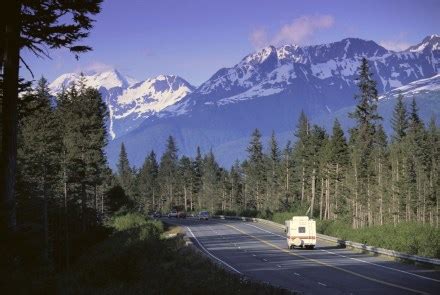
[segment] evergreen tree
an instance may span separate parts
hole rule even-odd
[[[307,189],[309,181],[308,176],[309,178],[310,163],[309,159],[310,155],[310,125],[309,120],[303,111],[302,111],[300,115],[298,123],[295,132],[295,136],[297,140],[294,147],[292,156],[294,160],[295,173],[295,179],[293,180],[295,184],[295,190],[296,194],[299,198],[302,204],[307,197]]]
[[[178,150],[173,137],[169,135],[167,142],[166,149],[161,158],[160,164],[159,175],[160,182],[161,188],[161,193],[168,205],[171,206],[177,205],[175,202],[176,187],[176,183],[178,171],[178,157],[177,152]]]
[[[261,134],[259,130],[255,129],[251,136],[251,140],[247,149],[248,155],[248,163],[247,172],[248,176],[246,180],[249,186],[249,191],[252,198],[252,204],[257,210],[262,209],[262,205],[265,203],[264,196],[265,183],[266,179],[266,174],[263,156],[263,147],[261,141]]]
[[[145,160],[137,176],[138,178],[137,184],[138,183],[141,202],[141,206],[146,212],[150,209],[157,209],[158,197],[158,185],[157,180],[159,167],[156,159],[156,155],[153,150],[152,150]]]
[[[133,179],[133,171],[129,163],[128,156],[125,147],[124,143],[122,143],[121,146],[119,157],[117,165],[117,173],[120,184],[126,193],[128,193],[131,191],[131,187]]]
[[[210,152],[204,157],[203,162],[203,168],[202,181],[203,185],[202,194],[203,192],[202,201],[202,207],[209,208],[213,213],[219,200],[219,190],[220,172],[220,168],[218,164],[213,153],[211,149]]]
[[[407,131],[408,125],[408,116],[407,111],[405,105],[403,101],[403,94],[399,93],[395,107],[393,112],[393,116],[391,120],[391,123],[394,131],[393,138],[395,141],[399,141],[403,138],[405,137]]]
[[[193,188],[192,190],[197,199],[197,207],[200,211],[202,208],[202,195],[201,197],[202,189],[202,182],[203,164],[202,157],[199,145],[196,150],[196,156],[193,162],[192,161],[193,179]]]
[[[367,220],[370,225],[372,221],[372,213],[371,202],[372,194],[370,188],[370,181],[374,174],[373,159],[371,158],[375,136],[377,129],[377,123],[381,118],[377,111],[378,93],[376,87],[376,83],[373,79],[366,58],[363,58],[359,69],[359,77],[356,82],[360,92],[354,98],[358,101],[355,111],[349,114],[351,118],[356,119],[356,126],[351,130],[353,142],[352,165],[354,177],[354,192],[355,198],[352,205],[353,216],[353,227],[365,226]],[[366,207],[367,210],[361,210]]]
[[[273,209],[277,209],[275,208],[279,207],[280,198],[279,194],[280,182],[280,163],[281,159],[277,141],[275,136],[275,132],[273,130],[269,143],[269,155],[268,160],[269,158],[268,165],[268,177],[267,175],[269,189],[267,189],[268,196],[267,199],[267,203],[266,207]]]
[[[193,194],[192,190],[193,186],[193,175],[192,164],[191,159],[185,156],[182,156],[179,162],[179,176],[180,184],[182,188],[183,192],[183,204],[185,211],[189,208],[192,210],[193,204]]]

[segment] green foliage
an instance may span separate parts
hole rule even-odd
[[[120,215],[116,215],[111,218],[107,224],[109,226],[117,231],[122,231],[132,229],[139,227],[147,228],[148,226],[155,229],[151,231],[156,231],[159,235],[163,230],[163,226],[161,222],[157,221],[150,220],[142,214],[138,213],[128,213]]]
[[[352,229],[347,223],[340,221],[318,221],[317,226],[317,231],[324,234],[340,238],[341,239],[353,241],[387,249],[393,250],[410,254],[438,258],[440,258],[440,229],[418,223],[401,223],[395,226],[389,224],[381,226],[376,226],[360,229]]]

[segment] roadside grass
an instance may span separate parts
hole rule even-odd
[[[192,248],[186,246],[179,229],[175,227],[169,227],[170,232],[165,232],[162,222],[145,219],[141,214],[129,213],[124,215],[116,216],[107,224],[116,230],[109,238],[89,250],[74,266],[71,271],[60,276],[57,280],[56,293],[65,294],[291,294],[291,292],[271,286],[246,280],[225,270]],[[171,235],[173,238],[164,238]]]
[[[409,254],[436,258],[440,258],[440,229],[427,224],[413,223],[400,223],[395,226],[392,224],[388,224],[380,226],[375,226],[358,229],[354,229],[349,225],[340,221],[319,221],[317,224],[317,231],[321,233],[342,239],[367,244],[373,246],[397,251]]]

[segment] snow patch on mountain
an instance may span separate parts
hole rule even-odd
[[[417,94],[424,93],[422,92],[440,91],[440,73],[432,77],[415,81],[403,86],[396,88],[389,92],[379,97],[379,99],[386,99],[397,96],[401,94],[406,97],[411,97]]]
[[[100,87],[103,87],[107,89],[111,89],[117,87],[126,88],[138,82],[134,78],[125,77],[116,70],[111,70],[92,74],[70,73],[63,74],[52,82],[49,86],[52,93],[58,93],[62,91],[63,87],[67,88],[74,83],[78,83],[82,78],[86,87],[90,87],[95,88],[99,90]]]
[[[145,80],[128,88],[117,98],[117,102],[120,108],[125,110],[119,115],[115,115],[115,119],[121,119],[133,114],[140,118],[144,113],[157,112],[179,101],[195,89],[186,81],[176,76],[171,75],[169,76],[161,75],[155,78]]]

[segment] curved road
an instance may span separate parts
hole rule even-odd
[[[304,250],[300,249],[288,250],[284,232],[278,228],[260,223],[226,220],[215,220],[203,221],[189,218],[185,220],[164,219],[165,222],[181,225],[185,230],[195,246],[199,247],[205,254],[231,271],[247,277],[306,294],[440,294],[440,272],[395,262],[383,257],[376,257],[366,254],[354,252],[348,249],[342,249],[326,241],[318,240],[315,250]]]

